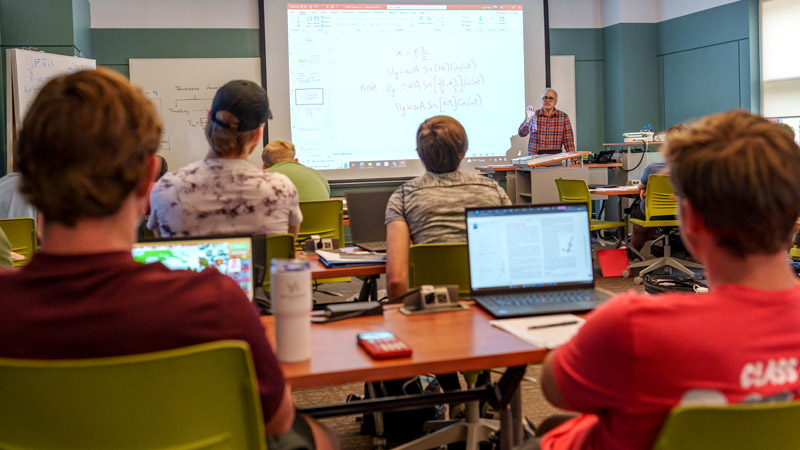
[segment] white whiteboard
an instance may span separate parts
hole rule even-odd
[[[210,108],[215,94],[219,87],[232,80],[239,79],[249,80],[261,84],[260,58],[226,58],[222,59],[202,58],[183,58],[181,59],[130,59],[130,79],[133,84],[139,86],[154,103],[162,119],[164,131],[159,152],[167,161],[170,172],[204,158],[209,149],[204,132]],[[259,144],[247,160],[256,166],[261,167],[261,148]]]
[[[8,171],[11,172],[11,163],[12,151],[16,138],[16,134],[21,127],[25,115],[43,86],[52,79],[62,75],[84,70],[97,68],[95,60],[20,49],[7,49],[8,78],[10,81],[7,85],[7,159]]]

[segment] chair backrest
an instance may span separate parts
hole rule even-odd
[[[409,287],[414,288],[424,285],[446,285],[457,284],[459,288],[459,296],[464,299],[470,296],[470,281],[468,264],[467,243],[444,243],[442,244],[419,244],[411,246],[409,252]]]
[[[37,249],[37,243],[35,223],[32,218],[27,217],[23,218],[0,219],[0,227],[10,242],[12,251],[26,257],[22,260],[14,260],[13,263],[15,267],[24,265],[28,263]]]
[[[586,181],[581,179],[555,179],[555,181],[559,195],[559,202],[564,203],[569,203],[580,202],[587,203],[589,217],[592,217],[592,213],[591,196]]]
[[[676,407],[670,413],[654,445],[654,450],[697,449],[710,450],[749,450],[756,449],[787,450],[800,448],[800,402],[782,402],[778,403],[743,404],[725,406],[706,406]]]
[[[675,193],[668,175],[652,175],[648,177],[645,201],[646,219],[648,222],[654,217],[673,216],[677,214],[677,201],[675,198]]]
[[[27,449],[144,449],[265,449],[264,426],[254,369],[248,344],[241,341],[221,341],[153,353],[83,360],[24,360],[0,358],[0,448]]]
[[[300,207],[303,217],[298,236],[295,245],[296,250],[301,250],[303,241],[314,235],[318,235],[322,238],[339,238],[340,246],[344,246],[343,203],[340,199],[331,199],[331,200],[300,202]]]
[[[266,260],[265,269],[266,271],[263,284],[264,289],[269,293],[271,288],[270,281],[270,276],[271,260],[274,258],[279,258],[290,259],[295,257],[295,249],[294,236],[291,234],[279,234],[275,235],[270,235],[266,237]]]

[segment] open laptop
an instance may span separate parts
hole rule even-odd
[[[395,190],[389,189],[345,192],[351,233],[353,244],[367,251],[386,252],[386,238],[385,215],[386,206],[390,197]]]
[[[472,296],[479,305],[498,318],[589,311],[611,296],[594,288],[588,209],[585,203],[526,205],[487,208],[470,208],[466,210],[467,240],[471,290]]]
[[[208,267],[214,267],[221,273],[227,275],[236,282],[252,302],[253,302],[255,286],[253,271],[253,245],[251,236],[236,236],[232,237],[212,237],[177,239],[159,240],[133,243],[132,254],[134,260],[143,263],[160,262],[169,268],[175,270],[189,270],[199,272]]]

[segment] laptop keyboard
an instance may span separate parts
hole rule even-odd
[[[523,306],[539,304],[590,302],[596,301],[593,290],[587,291],[566,291],[522,294],[500,295],[485,298],[499,307]]]
[[[386,251],[386,241],[380,241],[378,242],[362,242],[355,245],[361,247],[370,251]]]

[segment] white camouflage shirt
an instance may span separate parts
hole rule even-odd
[[[205,159],[164,175],[155,185],[150,193],[151,211],[147,226],[150,230],[158,230],[160,237],[180,237],[247,234],[270,234],[286,233],[289,226],[298,226],[302,221],[297,191],[287,176],[277,173],[267,173],[243,160],[235,159]]]

